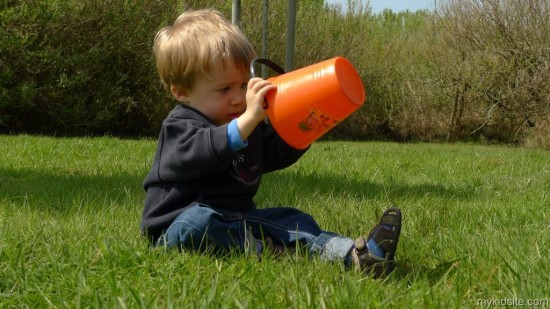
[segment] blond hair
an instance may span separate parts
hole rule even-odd
[[[228,63],[233,63],[242,70],[247,70],[250,63],[255,55],[252,45],[244,36],[240,29],[232,24],[217,11],[211,9],[188,11],[181,14],[172,25],[161,29],[156,35],[154,41],[154,54],[160,79],[164,87],[169,89],[173,84],[188,89],[192,89],[196,76],[202,74],[208,74],[214,66],[224,66]]]

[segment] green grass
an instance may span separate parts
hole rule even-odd
[[[483,300],[505,299],[516,300],[549,299],[550,265],[550,152],[509,147],[460,144],[422,144],[317,142],[301,161],[287,170],[266,175],[256,201],[260,207],[291,205],[313,214],[324,229],[355,237],[367,233],[385,208],[393,203],[403,209],[404,225],[397,255],[398,269],[385,280],[376,280],[343,270],[342,265],[325,263],[317,259],[264,258],[260,261],[234,254],[222,257],[150,249],[140,234],[139,226],[144,194],[141,184],[148,170],[155,147],[155,141],[108,138],[57,138],[22,136],[0,136],[0,307],[143,307],[216,308],[220,307],[267,308],[454,307],[475,307]]]

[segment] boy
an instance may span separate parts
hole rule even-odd
[[[158,73],[164,86],[180,104],[174,108],[163,122],[151,171],[144,181],[146,198],[141,227],[144,234],[156,245],[202,252],[208,249],[218,252],[240,251],[259,255],[264,251],[276,253],[292,246],[300,246],[326,260],[344,262],[346,266],[372,273],[377,276],[389,273],[394,267],[393,260],[400,232],[401,212],[396,208],[389,208],[367,238],[353,239],[322,230],[311,216],[296,209],[284,207],[256,209],[253,198],[259,187],[262,174],[288,167],[297,161],[307,150],[297,150],[286,144],[264,120],[265,114],[262,103],[267,92],[276,89],[273,84],[260,78],[250,78],[248,68],[255,55],[253,48],[241,32],[218,12],[213,10],[186,11],[178,17],[173,25],[160,30],[155,37],[154,50]]]

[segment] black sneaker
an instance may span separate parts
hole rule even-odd
[[[355,270],[359,270],[371,275],[376,278],[379,278],[389,274],[394,270],[395,266],[394,258],[400,234],[402,217],[400,208],[391,207],[384,212],[379,222],[370,232],[367,239],[361,237],[355,240],[355,244],[350,253]],[[385,252],[385,256],[381,257],[374,254],[368,250],[367,241],[374,238],[375,243]]]

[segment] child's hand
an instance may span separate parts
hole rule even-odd
[[[250,79],[247,86],[246,99],[247,106],[246,110],[237,120],[239,131],[243,140],[246,140],[257,125],[264,119],[266,114],[263,105],[265,95],[269,91],[277,87],[270,82],[257,77],[256,77]]]
[[[247,112],[250,112],[258,122],[262,121],[265,117],[265,111],[263,107],[264,97],[268,91],[276,88],[276,86],[266,80],[256,77],[249,79],[246,95]]]

